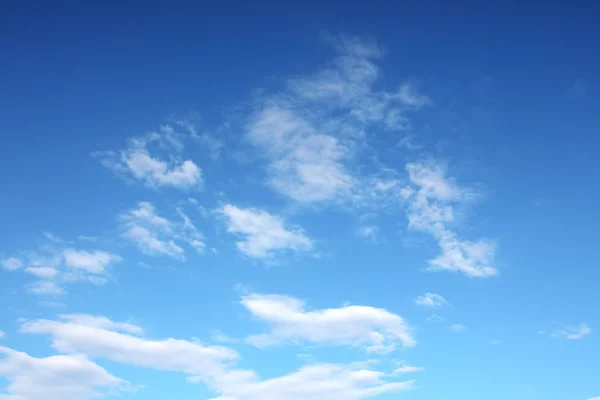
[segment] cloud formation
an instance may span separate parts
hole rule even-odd
[[[578,340],[592,333],[592,329],[588,327],[588,325],[583,323],[578,326],[568,326],[561,330],[553,332],[552,336],[556,338],[561,338],[569,340]]]
[[[137,181],[150,188],[155,189],[163,187],[172,187],[180,189],[188,189],[199,186],[203,183],[201,169],[190,159],[182,160],[179,154],[183,148],[183,144],[180,134],[176,133],[172,126],[161,126],[160,131],[150,133],[146,135],[129,139],[127,147],[119,151],[108,151],[95,153],[103,165],[120,175]],[[163,154],[164,158],[151,154],[150,147],[154,147],[155,151]]]
[[[158,214],[154,205],[149,202],[139,202],[137,207],[118,216],[123,237],[134,243],[142,252],[152,255],[162,255],[181,260],[185,260],[185,251],[181,244],[186,243],[201,254],[205,251],[205,244],[203,236],[196,228],[189,217],[180,210],[177,210],[181,221],[170,220]]]
[[[301,229],[294,227],[285,227],[284,222],[281,218],[270,214],[265,211],[251,208],[241,209],[232,205],[226,205],[218,211],[226,218],[228,232],[244,236],[244,240],[236,242],[237,248],[250,258],[265,259],[272,258],[276,253],[286,250],[297,251],[307,251],[312,249],[312,242],[304,233]]]
[[[425,293],[424,295],[418,296],[415,300],[415,304],[420,305],[426,307],[440,307],[448,303],[441,295],[430,293]]]
[[[412,330],[403,318],[384,309],[365,306],[348,306],[308,311],[303,301],[288,296],[256,294],[250,294],[243,297],[241,303],[253,316],[267,323],[270,329],[268,333],[249,337],[247,341],[259,347],[278,345],[289,343],[307,343],[331,345],[348,345],[365,348],[366,351],[376,353],[389,353],[401,347],[412,347],[417,345]]]
[[[402,195],[407,200],[409,226],[410,228],[430,233],[437,241],[442,254],[428,262],[430,269],[460,272],[469,277],[487,277],[496,275],[498,271],[493,265],[496,248],[495,242],[487,240],[470,241],[461,239],[449,226],[455,220],[453,204],[468,202],[475,194],[471,189],[458,187],[447,175],[444,166],[430,162],[408,163],[406,168],[409,175],[410,185],[404,188]]]

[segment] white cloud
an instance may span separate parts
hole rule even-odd
[[[14,257],[10,257],[2,260],[1,263],[4,269],[11,271],[12,271],[20,269],[23,265],[22,261],[18,258]]]
[[[585,336],[589,335],[592,331],[587,324],[580,324],[578,327],[570,326],[565,327],[563,330],[553,332],[551,336],[558,338],[562,338],[570,340],[576,340],[581,339]]]
[[[4,337],[6,336],[5,332],[0,330],[0,339],[6,338]]]
[[[9,383],[5,389],[6,394],[0,394],[0,400],[33,400],[46,399],[79,400],[91,399],[104,394],[115,393],[121,390],[128,390],[128,382],[110,375],[105,369],[90,361],[84,355],[76,354],[69,356],[59,355],[42,358],[32,357],[24,353],[15,351],[6,347],[0,346],[0,354],[4,355],[0,360],[0,377],[7,379]]]
[[[48,267],[27,267],[29,268],[25,268],[25,272],[26,272],[39,278],[44,279],[53,279],[58,274],[58,270],[56,268]]]
[[[400,366],[394,370],[394,374],[400,375],[409,373],[413,373],[417,372],[424,371],[424,368],[420,367],[412,366],[407,364],[403,361],[396,363]]]
[[[415,85],[408,83],[401,85],[397,92],[376,91],[373,87],[381,75],[375,60],[383,56],[384,52],[374,41],[347,36],[329,37],[328,42],[339,52],[333,61],[314,75],[292,79],[287,82],[287,90],[280,94],[260,97],[256,103],[256,109],[246,127],[248,140],[263,152],[267,162],[268,184],[276,191],[300,203],[315,203],[333,201],[344,204],[353,203],[357,198],[362,198],[370,183],[368,178],[355,171],[353,167],[360,151],[367,147],[366,131],[370,125],[376,124],[387,130],[406,130],[410,128],[410,122],[406,116],[407,111],[419,109],[430,102],[428,98],[417,93]]]
[[[130,139],[127,148],[117,152],[102,152],[94,154],[101,159],[102,164],[120,174],[134,178],[146,186],[154,189],[167,186],[183,189],[187,189],[201,185],[202,181],[201,169],[191,160],[182,160],[176,155],[184,148],[179,136],[170,126],[162,126],[159,132],[154,132],[144,136]],[[158,144],[162,152],[166,152],[167,161],[151,155],[149,148],[150,144]]]
[[[41,281],[34,282],[28,285],[29,291],[35,294],[42,295],[60,295],[65,293],[65,290],[56,283],[52,281],[41,280]]]
[[[125,364],[158,370],[178,372],[186,375],[189,382],[204,383],[218,395],[212,400],[262,400],[266,399],[301,400],[332,398],[339,400],[355,400],[373,397],[382,394],[414,389],[414,381],[401,382],[387,381],[386,377],[397,375],[368,369],[365,363],[335,364],[314,364],[305,366],[289,374],[261,381],[257,374],[250,370],[236,369],[232,363],[239,357],[236,352],[225,347],[203,345],[199,342],[176,339],[154,340],[141,337],[142,329],[134,325],[115,322],[103,317],[80,314],[61,316],[59,321],[44,320],[24,321],[21,331],[36,334],[50,334],[54,348],[73,357],[83,353],[92,358],[102,358]],[[86,380],[80,380],[78,384],[85,384]],[[61,381],[67,386],[72,383]]]
[[[339,196],[348,195],[355,182],[354,178],[348,173],[342,163],[346,150],[335,137],[322,134],[315,130],[310,123],[292,111],[285,109],[280,106],[270,106],[259,113],[248,127],[250,139],[253,143],[266,151],[266,155],[272,160],[269,166],[270,180],[269,182],[274,189],[299,202],[314,202],[333,199]]]
[[[422,296],[418,296],[415,300],[415,304],[427,307],[439,307],[448,303],[441,295],[431,293],[427,293]]]
[[[460,324],[455,324],[450,327],[450,329],[453,331],[457,333],[461,333],[466,331],[469,329],[465,326]]]
[[[109,330],[137,335],[142,335],[145,331],[140,327],[130,323],[115,322],[103,316],[95,316],[87,314],[64,314],[60,315],[60,319],[76,325],[91,327],[105,330]]]
[[[102,274],[106,272],[107,267],[111,264],[121,260],[120,256],[103,251],[98,251],[90,252],[83,250],[77,250],[69,248],[63,251],[63,255],[66,265],[71,268],[84,271],[91,274]]]
[[[199,253],[203,253],[205,248],[205,243],[202,235],[196,228],[188,216],[178,209],[177,211],[183,222],[169,220],[157,214],[154,205],[148,202],[140,202],[137,207],[119,216],[124,237],[136,244],[142,252],[153,255],[164,255],[183,260],[185,257],[185,251],[178,242],[185,242],[195,249]]]
[[[383,372],[364,369],[359,366],[331,364],[316,364],[302,367],[297,371],[287,375],[266,380],[233,381],[229,386],[222,388],[222,396],[210,400],[264,400],[268,399],[287,400],[321,400],[325,399],[346,400],[356,400],[370,398],[388,393],[394,393],[414,389],[414,381],[398,382],[388,382],[384,380],[385,375]]]
[[[436,314],[429,315],[426,319],[427,322],[444,322],[445,320],[444,318]]]
[[[223,374],[221,363],[237,359],[238,355],[235,351],[223,347],[213,346],[204,346],[199,343],[176,339],[152,340],[137,336],[142,333],[141,329],[129,324],[118,323],[102,318],[84,315],[62,315],[61,321],[43,320],[28,321],[23,324],[22,331],[27,333],[42,334],[48,334],[52,336],[52,346],[59,351],[69,354],[84,353],[91,357],[99,357],[122,363],[143,367],[153,368],[159,370],[180,372],[192,377],[202,377],[202,381],[216,374]],[[136,336],[118,332],[134,333]]]
[[[408,203],[408,211],[409,227],[430,233],[438,242],[442,254],[430,261],[430,268],[461,272],[470,277],[486,277],[496,275],[498,271],[493,265],[496,247],[494,243],[488,240],[470,241],[460,239],[457,235],[449,226],[454,220],[454,214],[453,203],[469,201],[475,195],[474,191],[456,186],[452,180],[447,178],[445,169],[441,164],[421,163],[408,163],[407,168],[411,185],[404,189],[403,194]]]
[[[598,397],[595,397],[587,399],[588,400],[600,400],[600,396],[596,396]]]
[[[226,205],[218,211],[227,218],[229,232],[244,235],[245,239],[237,242],[237,248],[249,257],[265,259],[274,256],[275,252],[284,250],[301,251],[306,251],[312,249],[312,243],[302,230],[294,227],[286,228],[281,218],[260,210],[249,208],[245,209],[241,209],[231,205]]]
[[[365,306],[356,306],[352,305],[336,308],[307,311],[303,302],[289,296],[250,294],[243,297],[241,303],[253,316],[266,322],[270,328],[270,333],[249,337],[248,342],[258,346],[267,346],[290,342],[305,342],[317,344],[348,345],[364,347],[367,351],[377,353],[388,353],[399,347],[411,347],[416,345],[412,330],[407,324],[403,318],[384,309]]]

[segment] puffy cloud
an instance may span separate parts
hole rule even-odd
[[[384,309],[365,306],[357,306],[351,305],[338,308],[323,309],[310,311],[306,310],[303,302],[292,297],[276,295],[249,294],[243,297],[241,303],[253,316],[266,322],[270,327],[270,332],[247,338],[249,342],[257,346],[267,346],[290,342],[303,342],[321,344],[363,346],[367,351],[377,353],[387,353],[393,351],[399,347],[411,347],[416,345],[412,330],[407,324],[403,318]]]
[[[91,274],[103,274],[108,266],[112,263],[122,260],[120,256],[103,251],[98,251],[90,252],[83,250],[77,250],[68,248],[63,251],[63,256],[68,267],[84,271]]]
[[[260,210],[249,208],[245,209],[241,209],[232,205],[226,205],[218,211],[227,218],[228,231],[232,233],[243,235],[244,239],[236,243],[239,250],[250,257],[264,259],[273,257],[276,252],[285,250],[300,251],[306,251],[312,249],[312,243],[302,230],[294,227],[286,228],[281,218]]]
[[[180,135],[175,132],[171,126],[162,126],[159,132],[154,132],[143,136],[129,139],[128,147],[115,153],[111,151],[95,153],[103,165],[122,175],[135,179],[150,188],[157,188],[169,186],[181,189],[187,189],[199,186],[202,182],[201,169],[191,160],[181,160],[177,155],[183,148],[183,144],[180,139]],[[167,152],[166,157],[168,161],[152,155],[148,147],[154,144],[158,144],[163,152]]]
[[[454,210],[452,204],[467,201],[475,196],[474,192],[468,189],[458,187],[451,179],[447,178],[445,168],[438,164],[420,162],[407,164],[407,169],[411,185],[405,188],[402,193],[408,204],[408,211],[409,227],[430,233],[438,242],[441,252],[439,256],[429,262],[430,268],[434,269],[460,272],[470,277],[487,277],[496,275],[498,271],[493,265],[496,247],[494,243],[488,240],[470,241],[460,239],[454,231],[450,229],[449,224],[454,222]]]
[[[427,307],[439,307],[448,303],[441,295],[431,293],[427,293],[422,296],[418,296],[415,300],[415,304]]]
[[[576,340],[581,339],[587,335],[591,334],[592,330],[588,326],[587,324],[580,324],[578,327],[570,326],[565,327],[563,330],[556,331],[552,333],[552,336],[558,338],[562,338],[570,340]]]
[[[114,393],[120,390],[127,390],[128,386],[127,382],[111,375],[103,368],[88,360],[86,356],[79,354],[69,355],[59,355],[42,358],[36,358],[0,345],[0,352],[4,357],[0,358],[0,376],[6,378],[9,383],[5,389],[7,394],[0,394],[0,400],[33,400],[46,399],[79,400],[91,399],[103,394]]]

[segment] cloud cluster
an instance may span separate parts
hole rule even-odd
[[[263,152],[267,161],[268,184],[279,193],[301,203],[320,203],[326,201],[353,203],[370,189],[371,182],[351,167],[352,161],[356,161],[357,151],[366,145],[365,130],[373,124],[388,130],[406,130],[410,126],[406,113],[423,107],[431,102],[429,98],[418,93],[415,84],[403,83],[396,92],[377,91],[375,85],[381,75],[376,61],[385,53],[374,41],[344,36],[327,40],[337,52],[337,57],[325,68],[313,75],[289,80],[284,93],[262,97],[257,103],[257,107],[246,127],[248,140]]]
[[[111,278],[110,268],[122,260],[119,255],[100,250],[87,250],[68,247],[64,247],[66,243],[53,241],[55,246],[45,246],[39,251],[25,252],[17,257],[7,259],[11,267],[18,264],[19,268],[10,268],[10,272],[23,267],[23,272],[37,279],[26,286],[31,293],[41,295],[60,295],[66,293],[65,286],[77,282],[87,282],[99,285],[107,283]]]
[[[0,361],[0,376],[8,378],[11,382],[6,399],[32,400],[40,398],[42,389],[46,388],[46,396],[71,400],[90,399],[99,394],[131,389],[131,384],[111,375],[91,360],[104,359],[123,364],[184,374],[189,382],[205,384],[218,395],[212,400],[262,400],[266,399],[297,400],[332,398],[340,400],[355,400],[369,398],[382,394],[414,389],[414,381],[397,381],[391,378],[397,375],[418,370],[413,367],[389,373],[372,369],[365,363],[336,364],[318,363],[306,365],[286,375],[263,380],[254,371],[236,368],[235,363],[240,357],[237,352],[226,347],[205,345],[199,342],[172,338],[159,340],[144,337],[144,330],[136,325],[112,321],[108,318],[83,314],[60,315],[58,320],[43,319],[23,321],[21,331],[25,333],[50,335],[52,342],[52,347],[65,355],[54,356],[43,359],[35,359],[23,353],[0,347],[0,351],[9,356]],[[365,319],[358,318],[355,322],[359,323]]]
[[[337,345],[348,345],[360,347],[364,347],[367,351],[375,353],[389,353],[401,347],[411,347],[416,345],[413,331],[403,318],[384,309],[365,306],[356,306],[352,305],[336,308],[313,310],[307,310],[303,301],[288,296],[276,295],[250,294],[243,297],[241,303],[253,316],[267,323],[271,330],[267,333],[249,337],[247,341],[259,347],[278,345],[286,343],[303,343]]]
[[[467,202],[474,196],[474,192],[467,188],[461,188],[448,178],[444,166],[430,162],[408,163],[406,168],[409,176],[410,185],[403,189],[403,196],[406,200],[408,205],[408,219],[410,228],[426,232],[432,235],[438,242],[441,252],[439,256],[429,262],[431,269],[444,270],[460,272],[470,277],[486,277],[496,275],[498,271],[493,265],[496,247],[494,242],[487,240],[470,241],[461,239],[450,227],[455,218],[453,204]]]

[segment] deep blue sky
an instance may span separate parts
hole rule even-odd
[[[87,399],[93,391],[122,390],[124,399],[162,399],[176,391],[180,399],[262,400],[273,394],[278,400],[319,399],[356,400],[370,397],[360,387],[380,387],[380,399],[507,399],[588,400],[600,395],[597,358],[600,297],[596,248],[600,190],[598,164],[600,109],[599,3],[579,1],[543,5],[514,2],[409,2],[248,3],[220,2],[6,1],[0,8],[0,260],[0,383],[0,399],[39,399],[43,374],[65,380],[65,393],[54,387],[43,393],[55,399]],[[210,359],[208,371],[199,367],[207,358],[193,338],[236,354],[235,368],[257,372],[253,382],[233,375],[235,367]],[[389,394],[376,379],[351,374],[367,369],[387,383],[416,379],[411,392]],[[177,367],[164,362],[181,356],[165,338],[181,339],[190,358]],[[337,387],[329,393],[303,374],[308,367],[329,371],[320,383]],[[55,355],[74,358],[79,354],[93,362],[64,371]],[[113,353],[91,339],[104,336],[119,350]],[[293,393],[291,378],[315,392]],[[268,379],[296,372],[278,386]],[[393,115],[402,115],[404,124],[388,125]],[[165,349],[158,356],[148,350],[149,343]],[[376,347],[378,334],[384,335],[385,350]],[[262,332],[269,345],[251,338]],[[187,383],[185,378],[198,378],[208,383]],[[30,386],[18,386],[19,379],[30,379]],[[79,329],[91,333],[77,341]],[[345,303],[368,307],[360,312]],[[376,359],[379,363],[351,364]]]

